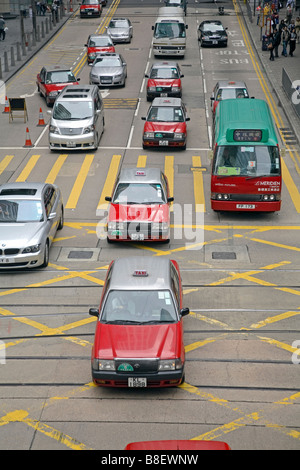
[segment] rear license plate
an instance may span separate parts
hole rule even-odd
[[[141,378],[129,377],[128,380],[128,387],[147,387],[147,379],[145,378]]]
[[[167,146],[169,142],[166,140],[159,140],[159,145],[162,146]]]
[[[9,258],[0,258],[0,264],[3,264],[10,263],[14,262],[14,260]]]
[[[68,141],[66,144],[67,147],[75,147],[76,145],[77,144],[73,141]]]
[[[255,205],[253,204],[237,204],[236,207],[238,209],[255,209]]]
[[[144,240],[144,234],[140,233],[136,234],[131,234],[130,236],[131,240]]]

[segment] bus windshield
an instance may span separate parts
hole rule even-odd
[[[157,23],[155,30],[154,36],[158,39],[161,38],[184,38],[186,37],[186,33],[184,23],[176,22],[173,23],[169,22],[163,22],[161,23]]]
[[[271,176],[280,176],[280,159],[278,147],[274,146],[240,145],[228,145],[224,146],[218,146],[215,154],[213,170],[213,174],[219,176],[244,176],[248,177]]]

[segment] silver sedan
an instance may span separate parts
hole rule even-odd
[[[130,20],[126,18],[112,18],[107,28],[107,32],[110,36],[114,43],[119,43],[126,42],[130,43],[133,36],[133,28]]]
[[[90,84],[94,84],[100,86],[125,86],[127,75],[127,65],[124,59],[121,54],[111,53],[106,53],[104,54],[97,54],[97,55],[92,65],[92,68],[90,72]]]
[[[0,186],[0,231],[1,235],[0,244],[0,269],[26,268],[47,267],[49,260],[49,250],[55,236],[57,230],[62,229],[64,218],[63,204],[60,190],[56,185],[41,183],[8,183]]]

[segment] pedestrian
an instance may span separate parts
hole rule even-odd
[[[300,37],[300,19],[299,15],[296,19],[295,23],[297,38],[297,43],[299,43]]]
[[[288,6],[287,4],[286,11],[286,21],[288,25],[291,23],[293,11],[291,4],[289,4]]]
[[[273,54],[274,48],[274,36],[271,32],[268,38],[268,43],[267,47],[270,52],[270,55],[269,60],[274,61],[274,52]]]
[[[289,54],[292,58],[296,47],[296,42],[297,36],[296,32],[295,27],[292,27],[290,35],[289,42],[290,47],[289,50]]]
[[[282,55],[285,55],[283,56],[287,57],[287,47],[289,40],[289,34],[290,36],[288,29],[286,25],[285,25],[282,31],[282,42],[283,46]]]
[[[5,39],[5,21],[3,17],[4,16],[0,16],[0,41],[2,37],[3,42]]]
[[[276,29],[274,33],[274,57],[277,58],[279,57],[278,52],[278,48],[281,42],[281,30],[277,29],[279,30]]]

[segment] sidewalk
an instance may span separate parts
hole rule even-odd
[[[77,8],[77,5],[72,13],[64,9],[64,15],[59,18],[55,25],[51,22],[52,15],[49,11],[43,16],[36,16],[36,24],[40,34],[36,41],[36,46],[32,40],[33,25],[32,18],[28,17],[23,19],[24,28],[24,32],[27,38],[30,38],[28,45],[23,51],[20,45],[19,52],[17,51],[17,43],[21,44],[21,21],[20,17],[9,19],[5,18],[7,29],[6,36],[4,41],[0,40],[0,59],[1,63],[0,72],[0,80],[6,82],[34,56],[57,32],[67,21],[74,13]],[[42,37],[42,30],[44,33],[44,37]],[[13,57],[11,52],[13,47]]]
[[[247,7],[243,0],[239,0],[239,5],[245,19],[246,27],[256,50],[262,66],[272,86],[272,92],[277,96],[278,104],[285,112],[292,132],[291,137],[286,144],[292,144],[296,143],[300,144],[300,118],[297,114],[292,104],[291,100],[287,95],[283,87],[282,81],[283,69],[284,68],[292,82],[298,80],[298,85],[300,85],[300,43],[296,45],[296,49],[293,58],[289,56],[285,57],[281,55],[282,49],[282,42],[278,49],[279,58],[275,58],[274,62],[269,60],[270,52],[262,50],[261,31],[261,27],[257,25],[257,16],[253,17],[252,24],[247,13]],[[279,10],[279,22],[285,18],[286,9]],[[300,11],[294,12],[293,19],[300,15]],[[300,98],[298,98],[298,108],[300,107]],[[294,92],[294,88],[290,91]],[[264,28],[262,33],[264,35]]]

